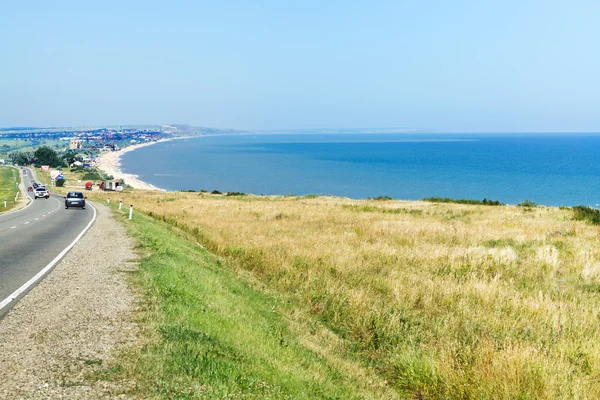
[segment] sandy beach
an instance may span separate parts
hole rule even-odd
[[[113,176],[115,180],[122,179],[126,182],[125,183],[137,189],[152,190],[165,190],[140,180],[137,175],[133,174],[123,173],[120,169],[120,159],[123,154],[143,147],[152,145],[157,143],[170,141],[174,139],[164,139],[157,141],[149,142],[133,145],[117,151],[111,152],[106,152],[101,154],[96,162],[96,166],[108,174]]]

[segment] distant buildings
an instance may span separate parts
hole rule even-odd
[[[113,143],[107,143],[109,144],[104,144],[104,145],[101,150],[102,151],[114,151],[118,150],[118,146],[117,146]]]
[[[77,138],[73,138],[70,140],[69,149],[74,150],[82,148],[82,146],[80,140]]]
[[[2,134],[2,139],[28,141],[27,146],[36,146],[43,145],[46,140],[58,140],[69,143],[67,148],[75,152],[104,151],[116,151],[133,143],[142,143],[150,141],[157,141],[164,138],[171,137],[171,130],[164,132],[161,127],[135,128],[111,128],[106,127],[102,128],[87,130],[76,129],[54,130],[35,130],[24,132],[19,132]],[[8,152],[25,146],[25,144],[18,146],[9,146],[5,145],[6,151],[0,144],[0,150]],[[53,145],[57,148],[64,149],[65,145]]]

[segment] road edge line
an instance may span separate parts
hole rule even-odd
[[[94,211],[93,219],[90,222],[74,240],[71,244],[70,244],[60,253],[45,267],[32,278],[20,287],[0,303],[0,317],[10,308],[6,308],[16,300],[25,294],[47,274],[52,270],[55,266],[79,241],[92,225],[95,221],[97,214],[97,210],[93,205],[88,203]]]

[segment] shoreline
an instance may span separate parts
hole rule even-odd
[[[104,153],[100,155],[95,163],[95,166],[109,175],[112,175],[115,180],[123,179],[126,184],[136,189],[162,191],[166,191],[166,190],[141,180],[140,180],[138,175],[134,174],[125,173],[120,169],[121,165],[121,158],[123,154],[136,150],[140,148],[152,145],[159,143],[182,139],[187,139],[191,137],[179,137],[177,138],[171,138],[137,144],[116,151]]]

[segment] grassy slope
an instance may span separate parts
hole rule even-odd
[[[30,141],[26,140],[22,140],[8,139],[2,138],[2,134],[0,134],[0,146],[6,144],[10,146],[10,150],[7,150],[0,147],[0,158],[7,158],[8,154],[13,151],[18,151],[25,152],[29,151],[33,152],[40,146],[45,146],[50,147],[56,150],[55,145],[60,149],[64,148],[68,146],[68,142],[57,140],[45,140],[41,141],[33,147]]]
[[[20,170],[15,168],[7,167],[0,167],[0,211],[6,211],[15,206],[15,197],[18,190],[14,182],[20,182]],[[7,202],[7,209],[4,208],[4,200],[8,201]]]
[[[516,207],[493,207],[415,202],[384,202],[321,198],[230,198],[189,193],[156,193],[136,191],[119,195],[93,192],[93,198],[118,197],[160,220],[182,228],[192,236],[190,248],[199,251],[196,241],[227,262],[222,265],[234,273],[222,287],[231,289],[242,282],[270,297],[262,306],[252,305],[253,310],[269,308],[273,303],[295,338],[325,360],[334,353],[333,365],[345,367],[356,384],[372,370],[399,395],[423,398],[600,398],[600,331],[599,326],[600,256],[598,227],[573,220],[571,211],[540,207],[529,211]],[[157,286],[169,282],[176,296],[155,299],[176,309],[207,304],[200,295],[205,285],[184,293],[167,274],[186,273],[184,281],[194,282],[205,272],[196,261],[179,261],[155,276]],[[245,312],[228,309],[223,315],[234,327],[257,323],[265,314]],[[179,257],[182,250],[170,250],[165,235],[153,251]],[[277,378],[276,386],[282,388],[274,397],[283,397],[290,390],[285,378]],[[216,333],[207,326],[197,329],[198,340]],[[337,373],[326,372],[327,379],[339,384]],[[282,363],[273,365],[273,372],[285,366],[287,358],[282,356]],[[186,316],[174,325],[185,327],[190,319]],[[270,344],[274,333],[258,335]],[[335,397],[349,394],[334,390]],[[226,351],[223,362],[232,361]],[[194,382],[205,382],[204,375]]]
[[[279,298],[254,288],[223,265],[221,261],[199,246],[193,238],[177,229],[137,213],[132,222],[128,222],[129,231],[138,241],[140,250],[145,255],[141,260],[141,271],[138,281],[146,294],[146,310],[143,319],[146,332],[151,339],[141,352],[130,357],[127,371],[143,384],[140,394],[162,398],[308,398],[384,398],[392,396],[374,377],[354,366],[348,367],[333,355],[324,356],[306,346],[289,318]]]

